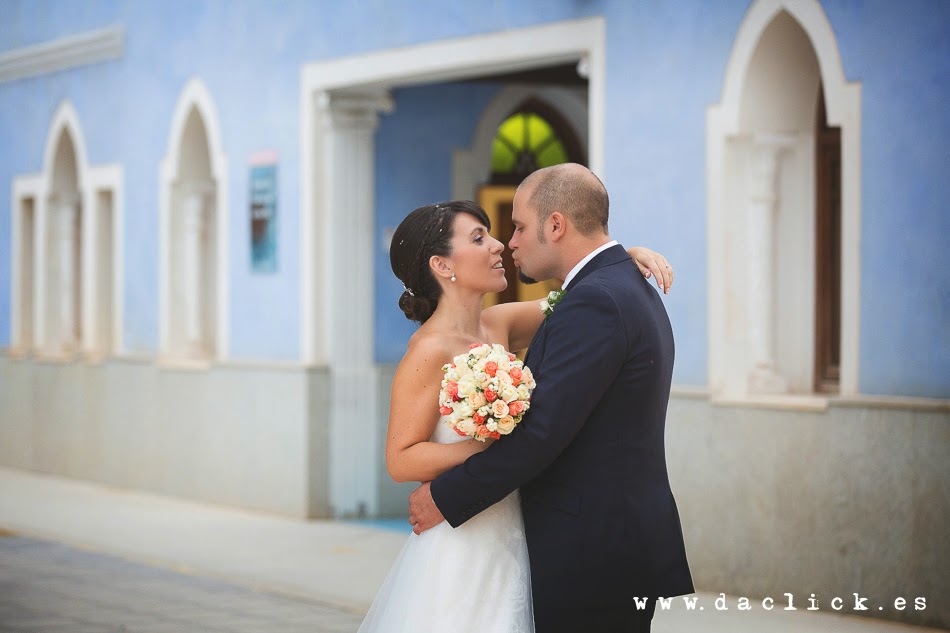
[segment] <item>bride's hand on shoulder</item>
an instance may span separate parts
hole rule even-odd
[[[627,251],[636,264],[641,273],[647,279],[654,277],[657,284],[661,291],[668,295],[673,282],[673,270],[667,259],[662,254],[645,247],[633,247],[627,250]]]

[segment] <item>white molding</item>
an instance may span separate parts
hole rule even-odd
[[[215,360],[228,359],[230,272],[228,254],[230,237],[229,233],[228,168],[227,158],[222,149],[220,119],[209,91],[200,79],[192,77],[184,87],[177,101],[169,132],[166,154],[160,164],[160,247],[159,251],[160,297],[160,355],[165,356],[169,354],[169,335],[171,314],[169,269],[170,263],[171,188],[177,176],[181,154],[181,145],[187,120],[192,107],[196,108],[202,120],[207,138],[212,179],[215,181],[216,258],[216,323]]]
[[[319,151],[321,141],[315,98],[322,93],[335,91],[360,92],[386,91],[396,86],[454,80],[521,70],[587,59],[589,71],[588,96],[588,160],[590,168],[606,180],[604,160],[606,83],[606,23],[602,16],[586,18],[441,41],[307,64],[301,68],[300,117],[301,141],[300,207],[301,245],[300,280],[301,310],[301,360],[307,364],[325,364],[328,340],[327,319],[319,314],[330,307],[318,305],[318,299],[325,295],[326,281],[331,272],[319,268],[327,237],[324,227],[332,218],[322,218],[318,199],[332,183],[327,182],[326,174],[329,169]]]
[[[36,345],[36,322],[37,278],[39,263],[36,250],[39,218],[39,207],[45,196],[45,181],[42,173],[16,176],[12,180],[11,213],[11,257],[10,336],[11,354],[20,355],[29,354]],[[22,252],[23,247],[21,229],[22,202],[26,199],[33,199],[33,268],[31,272],[33,281],[33,304],[28,312],[20,305],[21,285],[23,274],[21,270]],[[33,340],[29,346],[20,339],[22,324],[25,314],[33,314]]]
[[[112,340],[109,349],[103,349],[98,339],[98,327],[91,329],[86,352],[93,354],[113,355],[123,351],[124,305],[124,204],[123,169],[120,164],[88,167],[87,178],[83,192],[83,209],[89,211],[83,215],[84,228],[84,240],[89,236],[89,248],[84,249],[83,288],[88,290],[89,298],[83,301],[83,319],[87,324],[93,321],[94,308],[99,305],[98,295],[100,291],[98,281],[92,273],[94,257],[99,250],[99,242],[102,232],[97,225],[98,217],[97,195],[101,192],[109,192],[112,197],[112,254],[112,318],[109,326],[112,332]]]
[[[859,83],[846,81],[834,33],[823,10],[817,0],[756,0],[749,9],[738,31],[726,70],[721,101],[707,109],[707,122],[708,294],[709,381],[712,391],[722,388],[722,373],[729,351],[724,347],[726,289],[725,280],[730,271],[726,270],[724,162],[727,138],[740,133],[740,103],[748,68],[763,32],[780,11],[785,11],[795,19],[808,36],[817,57],[824,91],[829,125],[840,126],[842,138],[842,223],[841,368],[840,391],[843,396],[857,394],[859,381],[860,306],[861,162],[861,88]]]
[[[588,151],[589,143],[589,114],[586,99],[575,90],[559,87],[538,87],[527,85],[510,85],[502,89],[489,103],[484,110],[472,138],[471,147],[454,151],[452,171],[453,176],[452,199],[474,199],[476,186],[490,181],[492,147],[498,126],[506,119],[514,108],[529,98],[536,98],[557,110],[568,122],[581,145]]]
[[[0,54],[0,83],[36,76],[62,70],[121,58],[124,54],[125,29],[121,25],[77,34],[38,44],[11,50]]]
[[[77,173],[76,188],[83,200],[80,218],[82,240],[87,240],[89,236],[86,184],[89,172],[85,139],[76,109],[69,99],[62,101],[54,113],[45,141],[43,165],[43,197],[37,210],[38,221],[36,225],[37,246],[34,252],[37,262],[34,280],[36,296],[34,303],[34,347],[37,354],[58,356],[61,351],[48,349],[47,301],[50,286],[49,263],[57,257],[48,251],[51,219],[49,197],[55,193],[53,186],[56,156],[62,134],[69,135],[73,147]],[[87,305],[90,299],[87,285],[77,280],[80,284],[80,314],[85,314]],[[90,323],[83,323],[82,331],[77,350],[82,350]],[[83,259],[80,273],[84,275],[88,268],[85,259],[90,249],[84,246],[81,253]]]

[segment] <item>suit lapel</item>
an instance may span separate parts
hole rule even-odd
[[[573,287],[586,277],[596,270],[611,265],[622,262],[626,260],[630,260],[630,256],[622,246],[618,244],[603,251],[597,255],[580,270],[571,281],[568,287],[568,290]]]
[[[601,252],[583,267],[570,282],[567,292],[584,278],[597,269],[630,260],[630,256],[622,246],[618,244]],[[542,358],[546,341],[546,330],[549,316],[544,321],[531,341],[526,354],[524,364],[530,367],[529,361]]]

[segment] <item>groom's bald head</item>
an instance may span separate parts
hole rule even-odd
[[[606,234],[608,230],[609,199],[606,189],[598,177],[585,166],[574,163],[564,163],[540,169],[529,175],[518,188],[530,194],[528,205],[537,211],[540,226],[557,210],[566,217],[579,233],[585,236],[591,236],[598,232]]]

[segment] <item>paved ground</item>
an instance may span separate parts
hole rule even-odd
[[[0,630],[4,633],[36,632],[53,633],[194,633],[198,632],[217,633],[351,633],[358,628],[362,616],[329,605],[256,591],[223,581],[179,573],[53,542],[18,536],[8,532],[0,535]]]
[[[279,633],[353,633],[408,534],[402,521],[359,524],[336,521],[301,521],[109,487],[0,467],[0,633],[131,633],[202,632]],[[698,609],[690,611],[677,601],[673,609],[656,613],[654,633],[928,633],[930,629],[826,611],[780,610],[765,611],[754,601],[752,611],[738,611],[736,598],[728,597],[729,611],[715,609],[716,594],[697,594]]]

